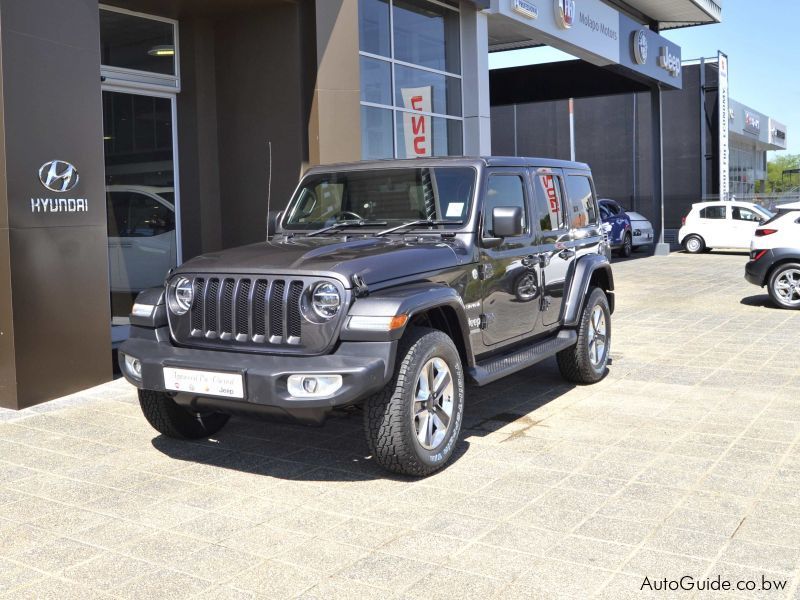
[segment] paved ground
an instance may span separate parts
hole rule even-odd
[[[618,309],[614,325],[614,364],[607,380],[593,387],[573,388],[560,382],[552,361],[468,395],[465,437],[457,460],[443,472],[421,482],[387,477],[368,459],[358,417],[339,418],[318,429],[233,420],[218,438],[204,443],[177,443],[157,436],[140,415],[133,390],[121,381],[30,411],[0,415],[0,593],[15,598],[182,597],[429,598],[671,597],[676,593],[639,591],[645,580],[716,579],[787,581],[786,591],[740,593],[741,597],[800,598],[800,376],[797,361],[800,314],[773,309],[758,289],[742,281],[744,256],[717,254],[631,260],[617,265]]]

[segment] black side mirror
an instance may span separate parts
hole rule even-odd
[[[492,212],[493,222],[493,235],[500,238],[515,237],[522,235],[523,231],[523,216],[521,207],[495,207]]]
[[[523,215],[521,207],[495,207],[492,212],[492,229],[491,234],[493,237],[483,238],[482,243],[485,247],[490,248],[500,246],[505,238],[514,237],[519,236],[523,234]]]
[[[276,234],[277,224],[280,220],[282,215],[282,211],[270,211],[267,216],[267,234],[269,238]]]

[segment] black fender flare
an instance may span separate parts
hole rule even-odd
[[[463,301],[457,290],[444,285],[427,282],[411,284],[376,292],[366,297],[356,299],[350,308],[340,333],[340,340],[345,341],[383,341],[400,339],[415,316],[436,308],[451,309],[455,315],[459,331],[453,332],[460,334],[462,340],[453,340],[462,342],[468,362],[472,362],[473,356],[471,347],[469,326]],[[351,316],[373,316],[392,317],[407,314],[408,320],[404,327],[388,332],[369,331],[350,328]]]
[[[604,289],[608,297],[610,310],[613,314],[615,308],[613,272],[609,260],[603,255],[592,254],[580,257],[575,263],[570,285],[564,303],[564,327],[578,327],[590,284],[595,273],[602,272],[604,284],[600,286]]]

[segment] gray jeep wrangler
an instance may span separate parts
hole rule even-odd
[[[121,346],[118,361],[126,379],[138,388],[142,412],[156,430],[172,438],[193,439],[211,436],[234,414],[280,416],[319,425],[334,408],[352,406],[363,410],[366,437],[375,461],[390,471],[422,477],[448,463],[459,437],[464,413],[466,382],[483,386],[554,355],[565,379],[582,385],[597,382],[605,376],[609,359],[614,284],[590,170],[586,164],[527,158],[449,158],[369,162],[313,168],[303,177],[286,210],[278,216],[269,241],[196,257],[170,272],[163,288],[141,292],[132,310],[130,339]]]

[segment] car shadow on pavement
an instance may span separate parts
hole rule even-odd
[[[748,306],[766,308],[777,310],[782,310],[773,304],[768,294],[759,294],[743,298],[740,302],[740,304]]]
[[[417,478],[394,475],[382,469],[371,456],[363,430],[363,413],[359,407],[333,414],[323,426],[308,426],[278,421],[245,419],[233,417],[225,427],[212,438],[200,441],[175,440],[161,435],[152,440],[153,447],[168,457],[194,465],[203,465],[274,478],[305,481],[364,481],[376,479],[393,479],[399,481],[411,481]],[[493,436],[488,443],[512,442],[542,426],[531,413],[570,391],[574,386],[561,379],[554,359],[550,359],[483,388],[468,385],[461,438],[448,465],[451,469],[470,452],[471,439]]]

